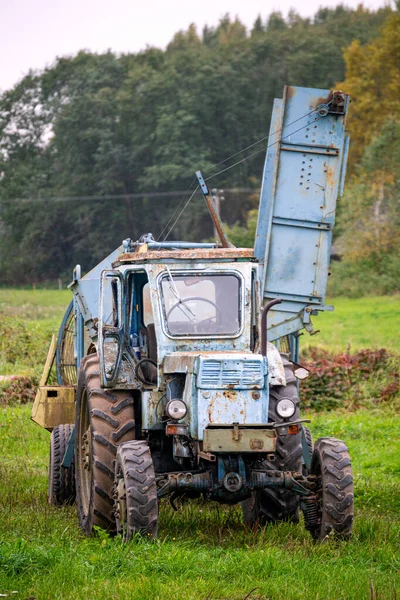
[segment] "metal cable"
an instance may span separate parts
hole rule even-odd
[[[205,182],[229,170],[265,150],[266,150],[292,135],[300,131],[309,126],[307,122],[305,125],[283,136],[276,141],[247,156],[233,164],[206,178],[205,177]],[[186,203],[173,224],[162,241],[165,241],[178,221],[195,194],[199,186],[197,186],[187,202]],[[315,112],[317,110],[313,110],[281,128],[272,134],[271,135],[275,135],[302,119],[305,118]],[[242,152],[256,144],[254,143],[240,152]],[[221,164],[230,158],[227,159],[216,164]],[[319,121],[319,117],[315,117],[315,121]],[[270,137],[270,136],[265,136],[264,140]]]
[[[152,198],[157,199],[157,198],[181,196],[185,197],[188,191],[176,190],[178,191],[164,192],[146,192],[140,193],[118,194],[105,195],[101,196],[97,195],[73,196],[35,197],[36,198],[10,198],[0,199],[0,204],[4,203],[27,202],[37,203],[50,201],[54,202],[75,201],[96,201],[132,199]]]
[[[157,239],[161,239],[164,233],[174,218],[179,209],[186,199],[188,194],[189,194],[193,186],[196,182],[196,178],[194,178],[191,183],[189,187],[183,195],[178,205],[173,212],[170,218],[162,230]],[[165,237],[164,240],[162,241],[165,241]]]
[[[294,131],[289,133],[276,141],[247,156],[233,164],[206,178],[205,181],[207,181],[225,172],[238,165],[259,153],[264,150],[268,150],[271,147],[279,143],[283,140],[292,135],[300,131],[309,126],[309,122],[307,124],[301,127]],[[320,119],[316,116],[315,121],[317,121]],[[292,123],[287,126],[292,124]]]
[[[180,218],[192,199],[195,194],[199,188],[198,184],[186,203],[176,219],[168,231],[163,240],[164,241],[166,240]]]
[[[286,128],[305,118],[315,112],[317,111],[314,108],[313,110],[303,115],[297,119],[282,127],[271,134],[267,135],[255,142],[242,149],[228,157],[213,165],[209,170],[211,170],[229,160],[262,142],[269,138],[271,136],[273,136],[281,132]],[[210,176],[207,178],[209,179],[212,177]]]

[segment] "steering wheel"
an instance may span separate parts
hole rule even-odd
[[[193,301],[200,301],[209,304],[215,308],[216,312],[216,316],[210,318],[216,318],[216,321],[221,319],[221,311],[219,307],[212,301],[206,298],[200,297],[188,297],[183,299],[182,299],[177,302],[171,307],[166,316],[168,322],[170,316],[174,309],[180,306],[178,305]],[[194,322],[195,327],[206,321],[211,320],[208,318],[198,322]],[[189,320],[191,321],[190,317],[188,316]]]

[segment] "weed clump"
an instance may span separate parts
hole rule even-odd
[[[31,378],[26,377],[13,376],[2,381],[0,385],[0,405],[4,406],[16,404],[26,404],[34,401],[36,390],[36,386]]]

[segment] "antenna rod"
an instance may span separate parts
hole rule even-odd
[[[219,216],[217,209],[202,175],[201,171],[197,171],[196,175],[207,205],[213,222],[221,241],[223,247],[228,248],[233,246],[229,241],[227,236],[224,230],[223,225]]]

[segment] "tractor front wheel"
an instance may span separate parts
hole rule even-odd
[[[311,465],[310,474],[316,477],[317,488],[314,496],[304,500],[303,507],[306,528],[310,531],[313,538],[317,540],[322,540],[332,535],[344,539],[351,537],[354,514],[354,498],[353,479],[351,462],[346,443],[335,438],[319,438],[315,444]]]
[[[82,360],[79,372],[76,400],[76,417],[75,460],[78,515],[80,524],[87,535],[92,534],[95,526],[101,527],[111,533],[115,533],[115,520],[113,512],[113,488],[115,459],[119,444],[134,439],[135,430],[134,411],[134,399],[127,391],[101,389],[98,355],[90,354]]]
[[[129,541],[136,533],[153,538],[157,537],[158,519],[158,501],[154,467],[149,445],[144,441],[134,441],[122,444],[118,450],[116,459],[114,491],[115,509],[117,532],[121,534],[125,542]]]

